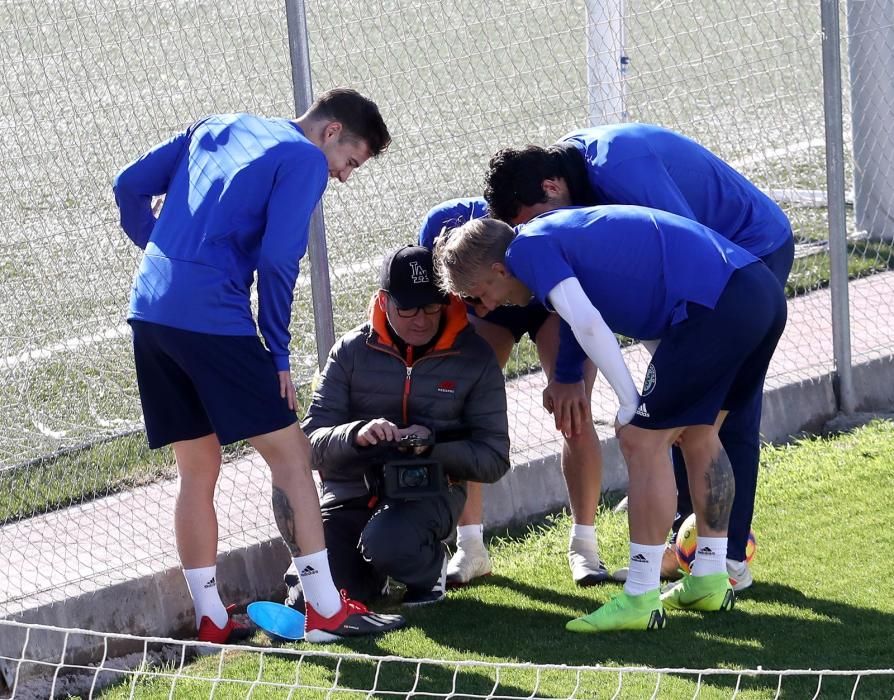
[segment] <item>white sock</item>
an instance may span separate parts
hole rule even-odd
[[[662,559],[665,548],[665,544],[655,545],[644,545],[630,542],[630,554],[628,575],[623,589],[627,594],[635,596],[660,587],[660,572]]]
[[[704,576],[717,573],[726,572],[727,537],[705,537],[697,536],[696,551],[692,568],[692,576]]]
[[[216,566],[210,566],[192,569],[183,569],[189,592],[194,604],[196,629],[200,625],[202,617],[209,617],[218,628],[223,628],[227,623],[229,616],[221,600],[216,583]]]
[[[473,524],[469,525],[457,526],[457,536],[456,540],[458,548],[463,549],[479,546],[484,549],[483,532],[483,524]]]
[[[571,528],[570,533],[570,540],[578,539],[596,544],[596,529],[594,525],[585,525],[574,523]]]
[[[322,616],[328,618],[336,614],[342,607],[342,601],[332,579],[330,570],[327,549],[307,555],[293,558],[293,563],[298,573],[305,599]]]

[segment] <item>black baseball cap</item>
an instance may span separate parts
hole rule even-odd
[[[413,245],[405,245],[386,255],[381,270],[379,286],[391,296],[398,308],[403,309],[417,308],[436,303],[441,304],[448,304],[448,296],[438,288],[435,278],[432,253],[427,248]]]

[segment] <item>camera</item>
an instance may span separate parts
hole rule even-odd
[[[434,441],[432,437],[424,437],[414,434],[409,434],[402,437],[397,443],[397,449],[423,447],[428,447],[433,445]]]
[[[384,497],[395,499],[416,499],[436,496],[446,488],[446,481],[441,463],[423,458],[409,458],[386,462],[383,467],[384,481]]]

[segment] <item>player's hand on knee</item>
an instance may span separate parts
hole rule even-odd
[[[396,442],[400,437],[400,429],[393,423],[384,418],[377,418],[362,426],[355,438],[355,443],[357,446],[364,447],[375,445],[382,441],[387,442]]]
[[[544,406],[554,417],[556,429],[562,432],[565,437],[570,437],[581,434],[586,420],[591,420],[590,404],[583,381],[567,384],[551,381],[543,392]]]

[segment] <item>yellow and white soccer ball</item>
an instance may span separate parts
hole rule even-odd
[[[696,517],[693,512],[683,523],[679,529],[674,544],[674,550],[680,567],[685,573],[690,573],[696,550],[697,540]],[[746,549],[746,562],[751,562],[756,552],[756,538],[753,530],[750,530]]]

